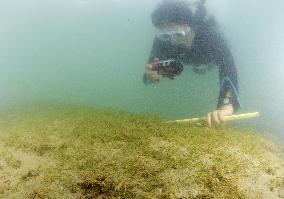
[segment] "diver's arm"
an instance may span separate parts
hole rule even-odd
[[[151,52],[147,63],[145,67],[145,70],[143,76],[143,80],[144,84],[148,85],[149,84],[154,83],[158,83],[162,77],[161,75],[158,75],[157,71],[153,70],[152,63],[157,62],[159,61],[159,57],[158,59],[159,53],[159,44],[156,38],[155,38],[153,43]]]
[[[208,23],[208,30],[207,34],[211,37],[208,39],[212,54],[214,58],[215,62],[219,69],[220,90],[219,95],[218,102],[216,110],[207,114],[207,123],[209,127],[215,123],[221,123],[225,121],[225,116],[230,115],[237,111],[240,107],[239,95],[238,90],[238,84],[237,71],[235,65],[234,60],[229,48],[228,48],[227,44],[214,21],[211,20],[212,24]]]
[[[235,112],[240,108],[240,103],[239,99],[238,86],[237,72],[235,67],[233,63],[230,64],[232,65],[226,65],[228,64],[224,63],[219,66],[220,91],[217,108],[219,109],[223,106],[227,104],[232,104]]]
[[[212,123],[217,123],[217,124],[225,122],[225,116],[227,116],[233,114],[235,110],[234,106],[231,100],[228,99],[232,99],[233,95],[233,93],[231,89],[229,89],[225,92],[224,97],[224,102],[221,104],[219,105],[218,103],[218,106],[217,110],[213,111],[214,112],[209,112],[206,117],[206,121],[208,126],[211,127],[212,125]]]
[[[160,60],[164,60],[172,58],[174,58],[172,54],[171,53],[172,47],[167,43],[163,42],[156,38],[155,38],[153,42],[152,49],[147,63],[149,64],[153,63],[156,58],[158,58]]]
[[[148,64],[146,65],[143,77],[143,80],[144,84],[148,85],[149,84],[153,83],[157,83],[161,80],[162,76],[163,75],[157,74],[159,73],[155,70],[153,70],[153,66],[154,64],[159,62],[159,59],[157,58],[155,58],[153,62],[153,64]]]
[[[158,83],[162,77],[162,75],[158,74],[159,73],[155,70],[153,70],[153,64],[154,64],[164,59],[168,56],[169,56],[168,53],[167,49],[166,49],[164,44],[157,39],[155,37],[153,44],[151,52],[144,72],[143,79],[144,84]]]
[[[219,45],[216,47],[218,47],[216,59],[216,64],[218,65],[219,69],[220,90],[217,108],[221,109],[223,105],[232,104],[234,109],[233,111],[236,112],[240,107],[239,95],[238,90],[238,84],[237,71],[235,66],[233,57],[225,42],[221,41]]]

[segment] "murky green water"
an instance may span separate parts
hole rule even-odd
[[[175,81],[165,79],[157,85],[144,86],[142,82],[144,66],[148,58],[156,30],[151,24],[150,15],[158,1],[103,0],[50,0],[42,1],[28,0],[24,1],[16,0],[0,1],[0,101],[3,106],[36,101],[59,101],[69,103],[78,103],[115,108],[135,112],[149,112],[168,118],[186,118],[204,115],[215,108],[219,89],[218,73],[216,68],[202,76],[193,73],[189,65]],[[284,7],[284,2],[280,0],[249,1],[241,0],[233,0],[229,2],[224,0],[207,1],[208,12],[216,17],[230,45],[238,70],[242,112],[261,111],[262,117],[256,121],[243,123],[239,125],[252,125],[262,129],[269,129],[281,137],[283,122],[282,112],[284,108],[284,67],[284,15],[282,11]]]

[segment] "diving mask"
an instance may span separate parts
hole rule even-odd
[[[181,42],[182,41],[186,40],[186,38],[188,34],[191,30],[188,26],[186,29],[187,30],[171,31],[160,31],[156,34],[156,38],[157,38],[162,41],[167,42],[171,42],[173,44],[177,44]]]

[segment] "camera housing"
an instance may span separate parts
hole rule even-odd
[[[165,76],[171,79],[174,79],[175,76],[180,75],[183,70],[183,64],[181,63],[176,60],[172,59],[168,59],[168,60],[159,61],[158,63],[154,63],[153,66],[153,70],[156,70],[160,75]]]

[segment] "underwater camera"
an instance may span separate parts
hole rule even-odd
[[[157,71],[159,75],[165,76],[173,80],[175,75],[180,75],[183,70],[183,66],[182,63],[178,62],[178,61],[173,59],[169,59],[169,60],[160,61],[156,63],[153,63],[152,70],[153,70]]]

